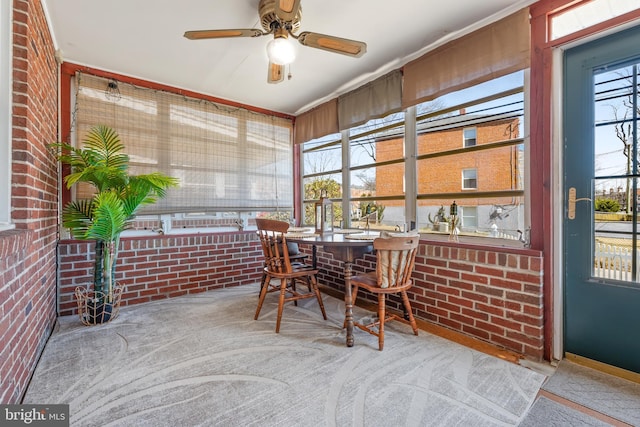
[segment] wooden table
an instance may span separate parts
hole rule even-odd
[[[315,235],[312,237],[303,237],[295,234],[287,235],[287,241],[299,244],[309,244],[313,245],[313,260],[315,269],[316,255],[316,249],[318,246],[323,247],[324,251],[333,254],[334,258],[343,262],[345,289],[345,315],[347,334],[346,341],[347,347],[352,347],[354,343],[353,330],[354,326],[353,315],[352,292],[350,283],[352,275],[352,264],[356,259],[361,257],[365,254],[373,251],[373,239],[380,236],[376,231],[369,233],[370,239],[366,240],[348,238],[346,234],[336,233],[321,235]]]

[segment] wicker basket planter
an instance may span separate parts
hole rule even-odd
[[[88,326],[106,323],[116,318],[119,313],[120,303],[123,290],[123,285],[116,284],[113,289],[111,301],[107,301],[107,297],[104,293],[86,289],[86,288],[77,287],[75,291],[78,307],[79,318],[83,324]]]

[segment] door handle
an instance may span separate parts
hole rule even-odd
[[[572,220],[575,219],[575,208],[576,202],[581,201],[593,201],[589,198],[576,198],[576,188],[574,187],[570,187],[569,189],[568,202],[568,219]]]

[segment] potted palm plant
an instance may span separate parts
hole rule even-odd
[[[177,186],[178,179],[158,173],[142,175],[130,175],[128,171],[129,163],[129,156],[123,152],[124,146],[116,132],[108,126],[98,125],[89,130],[81,148],[75,147],[67,143],[50,144],[55,150],[57,159],[63,164],[70,166],[71,171],[65,178],[67,189],[79,183],[89,183],[95,190],[91,198],[71,201],[64,206],[62,213],[62,225],[68,228],[73,238],[83,240],[95,240],[95,246],[93,290],[79,287],[76,290],[80,318],[83,323],[88,325],[106,322],[117,316],[122,289],[115,281],[115,271],[121,233],[130,226],[133,218],[141,206],[152,204],[164,197],[168,188]]]

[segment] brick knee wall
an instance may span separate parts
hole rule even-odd
[[[414,285],[408,293],[414,313],[417,317],[516,352],[532,359],[541,360],[543,355],[542,256],[539,251],[511,248],[492,248],[421,240],[413,275]],[[172,236],[157,236],[122,239],[116,279],[126,285],[122,304],[127,305],[226,287],[255,283],[260,280],[263,263],[261,250],[255,232]],[[93,243],[68,240],[60,242],[60,315],[77,314],[74,292],[76,286],[91,285],[93,265]],[[344,291],[343,264],[319,248],[317,252],[320,284]],[[375,255],[367,254],[353,264],[354,274],[375,269]],[[402,309],[400,297],[389,296],[388,307],[398,310]],[[376,297],[361,289],[359,297],[375,302]],[[310,245],[301,245],[301,250],[311,253]]]
[[[543,276],[542,253],[534,250],[515,248],[498,248],[441,242],[430,242],[422,239],[418,252],[413,275],[414,285],[408,292],[414,316],[513,351],[535,360],[543,360]],[[344,291],[342,263],[333,259],[332,255],[319,249],[317,256],[320,273],[319,279],[322,284]],[[353,263],[354,274],[375,269],[375,255],[369,254]],[[387,306],[402,311],[400,297],[389,296]],[[375,303],[377,297],[360,289],[358,297]]]
[[[125,286],[121,304],[125,306],[220,288],[257,283],[261,278],[263,263],[262,253],[256,233],[248,231],[240,233],[199,234],[195,235],[163,235],[121,239],[116,271],[116,280]],[[89,241],[65,240],[59,243],[60,264],[59,299],[59,315],[77,315],[77,305],[74,292],[77,286],[88,287],[92,286],[94,264],[93,259],[94,243]]]

